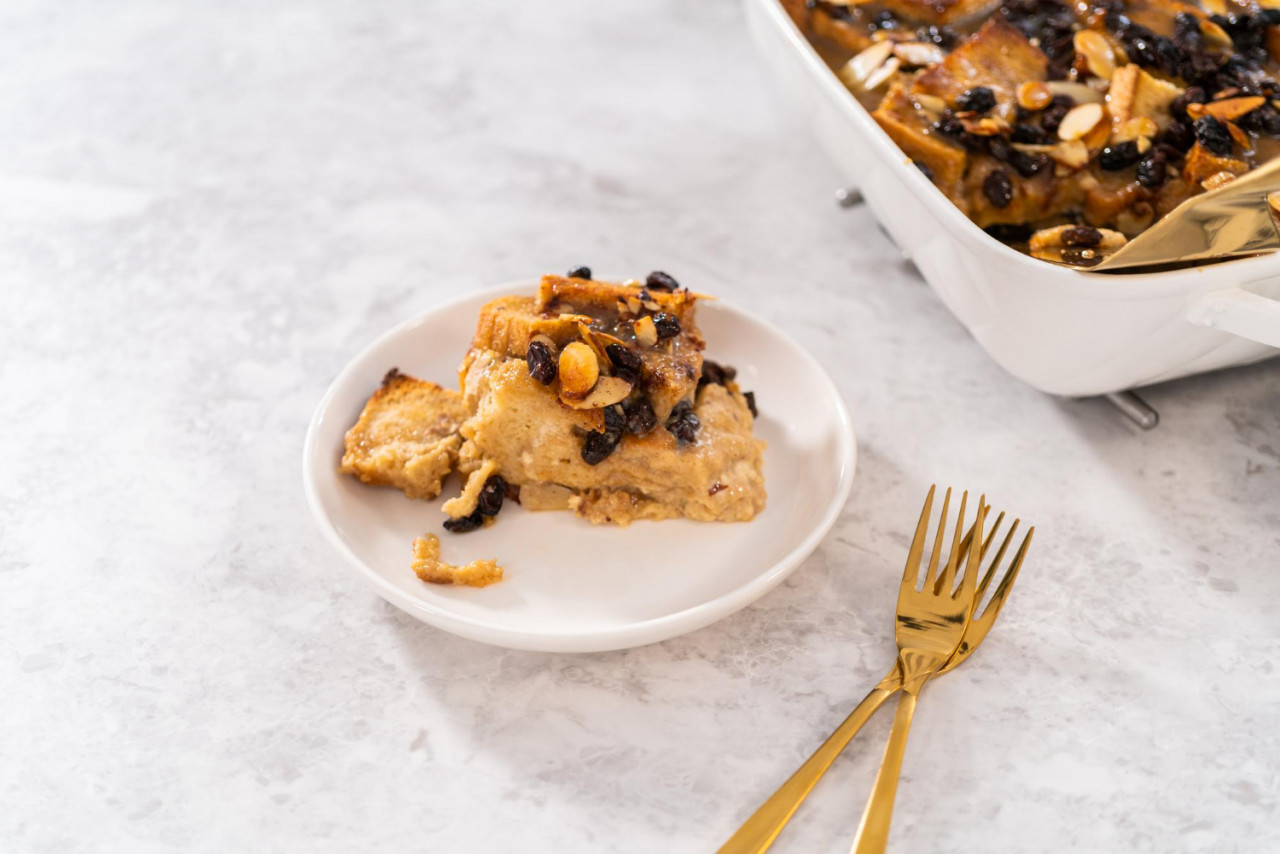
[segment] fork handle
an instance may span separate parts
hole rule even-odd
[[[865,809],[850,854],[883,854],[886,848],[898,782],[909,730],[915,710],[920,685],[906,687],[900,696],[894,721],[881,765]]]
[[[821,777],[867,721],[898,689],[896,684],[885,687],[891,680],[887,679],[869,693],[817,750],[749,817],[732,837],[718,849],[718,854],[758,854],[767,850]]]

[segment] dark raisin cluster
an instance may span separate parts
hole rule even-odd
[[[681,325],[679,319],[675,316],[666,312],[658,312],[652,317],[656,330],[658,339],[663,340],[676,337],[681,333]]]
[[[586,279],[588,280],[592,278],[592,272],[590,267],[584,266],[578,266],[570,269],[565,275],[570,278]]]
[[[558,365],[550,350],[543,341],[533,341],[528,345],[526,357],[527,366],[531,377],[544,385],[549,385],[556,378],[558,371]]]
[[[1112,144],[1104,148],[1099,155],[1098,162],[1102,169],[1109,171],[1116,171],[1124,169],[1137,163],[1141,157],[1137,141],[1130,140]]]
[[[989,173],[984,180],[982,187],[984,195],[993,207],[1003,209],[1009,206],[1014,196],[1014,188],[1008,173],[1000,169],[996,169]]]
[[[698,382],[699,389],[708,384],[724,385],[735,378],[737,374],[736,369],[731,366],[725,366],[708,359],[703,359],[702,372]]]
[[[692,404],[686,400],[677,404],[673,409],[666,423],[666,429],[676,437],[678,444],[683,445],[696,443],[696,437],[701,425],[700,420],[694,412]]]
[[[621,344],[611,343],[606,346],[606,353],[613,367],[614,375],[636,386],[641,381],[643,362],[642,357],[634,350]]]
[[[1069,5],[1052,0],[1004,0],[1000,10],[1001,15],[1018,29],[1029,39],[1036,40],[1048,59],[1050,77],[1054,79],[1065,78],[1074,60],[1074,34],[1076,23],[1075,15]]]
[[[651,290],[656,291],[671,292],[679,289],[679,283],[673,277],[666,273],[661,271],[655,271],[650,273],[646,279],[646,286]]]
[[[482,527],[484,518],[497,516],[503,505],[508,486],[504,478],[495,474],[487,478],[478,498],[476,509],[469,516],[446,520],[443,528],[453,533],[465,533]]]
[[[956,98],[955,105],[956,110],[962,112],[970,112],[982,115],[990,111],[996,104],[996,98],[993,90],[985,86],[978,86],[969,89]]]
[[[1102,234],[1098,229],[1088,226],[1074,226],[1064,230],[1061,236],[1062,243],[1067,246],[1078,247],[1095,247],[1102,241]]]
[[[1196,120],[1193,126],[1196,140],[1206,149],[1212,153],[1221,157],[1230,157],[1234,151],[1233,140],[1225,124],[1216,118],[1207,115]]]
[[[582,459],[589,465],[597,465],[612,454],[620,444],[625,433],[642,436],[652,431],[657,425],[657,417],[649,400],[643,396],[636,396],[628,404],[611,406],[603,409],[604,429],[586,433],[581,450]]]

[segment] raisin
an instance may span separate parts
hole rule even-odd
[[[1050,140],[1050,135],[1043,129],[1035,125],[1025,123],[1021,123],[1014,126],[1011,138],[1011,142],[1023,144],[1047,144]]]
[[[1032,177],[1047,168],[1051,163],[1049,156],[1041,153],[1026,153],[1014,150],[1010,162],[1022,177]]]
[[[956,110],[984,114],[990,111],[996,104],[996,99],[992,89],[984,86],[979,86],[968,89],[955,100]]]
[[[603,414],[605,426],[605,432],[619,435],[625,430],[626,424],[626,418],[621,406],[617,405],[607,407],[603,410]]]
[[[566,276],[570,278],[586,279],[589,280],[593,276],[590,267],[584,266],[578,266],[572,268],[567,272]]]
[[[544,385],[548,385],[556,378],[558,371],[557,361],[552,356],[550,350],[543,341],[533,341],[528,346],[526,358],[530,376]]]
[[[1003,170],[994,170],[984,179],[982,188],[985,196],[991,205],[999,209],[1004,209],[1011,203],[1014,193],[1013,185],[1007,173]]]
[[[754,391],[748,391],[743,393],[743,396],[754,419],[759,417]]]
[[[1195,137],[1198,142],[1213,154],[1223,157],[1230,157],[1233,152],[1233,141],[1225,125],[1215,117],[1206,115],[1195,121],[1194,126]]]
[[[1056,133],[1063,118],[1075,105],[1074,99],[1066,95],[1055,95],[1047,108],[1041,113],[1041,125],[1043,130],[1051,134]]]
[[[700,420],[692,410],[691,404],[687,401],[681,401],[672,411],[665,428],[676,437],[678,444],[690,444],[696,442],[696,435],[700,427]]]
[[[1238,122],[1242,128],[1254,133],[1271,137],[1280,136],[1280,112],[1269,104],[1264,105],[1250,112],[1241,118]]]
[[[1198,86],[1190,86],[1170,103],[1169,112],[1175,119],[1184,120],[1188,119],[1186,111],[1187,106],[1192,103],[1206,103],[1209,99],[1204,89]]]
[[[666,273],[661,271],[654,271],[649,274],[646,279],[646,286],[652,290],[669,292],[679,289],[680,285],[673,277]]]
[[[1086,248],[1069,248],[1062,251],[1062,260],[1071,264],[1088,267],[1094,266],[1102,261],[1102,256],[1092,249]]]
[[[490,476],[486,481],[479,495],[477,509],[483,516],[496,516],[502,507],[507,488],[506,480],[497,474]]]
[[[482,526],[484,515],[478,506],[473,513],[467,516],[454,519],[448,519],[443,523],[443,527],[448,531],[452,533],[464,533],[472,531]]]
[[[1163,184],[1167,175],[1167,161],[1163,153],[1158,149],[1153,151],[1138,163],[1136,178],[1139,185],[1149,189],[1155,189]]]
[[[915,165],[928,180],[933,181],[934,177],[932,170],[924,163],[920,161],[912,161],[913,165]]]
[[[1188,54],[1196,54],[1203,53],[1205,48],[1204,40],[1199,22],[1193,15],[1185,12],[1179,12],[1175,16],[1172,38],[1176,45]]]
[[[1102,234],[1098,229],[1088,226],[1074,226],[1064,230],[1061,236],[1063,244],[1067,246],[1090,247],[1096,246],[1102,241]]]
[[[589,465],[597,465],[613,453],[620,441],[620,434],[607,432],[593,431],[587,434],[582,447],[581,454],[583,460]]]
[[[937,132],[947,136],[958,138],[966,133],[962,122],[958,119],[948,110],[944,112],[941,118],[933,125],[933,129]]]
[[[657,417],[649,400],[644,397],[639,397],[626,409],[626,430],[634,435],[641,436],[647,434],[657,426]]]
[[[1102,169],[1109,171],[1116,171],[1127,168],[1137,162],[1141,156],[1136,141],[1123,141],[1105,147],[1099,155],[1098,162]]]
[[[614,374],[619,377],[634,385],[640,381],[642,372],[643,361],[640,355],[630,348],[620,344],[612,343],[607,345],[606,350],[609,359],[613,366]]]
[[[703,360],[702,373],[698,383],[699,387],[708,384],[724,385],[736,377],[736,369],[730,366],[723,366],[718,363],[708,359]]]
[[[1186,122],[1173,122],[1160,137],[1161,142],[1167,144],[1180,152],[1184,152],[1191,148],[1195,141],[1195,134],[1190,124]]]
[[[680,334],[681,330],[681,325],[679,319],[673,315],[665,312],[660,312],[652,316],[659,341],[660,340],[672,338]]]

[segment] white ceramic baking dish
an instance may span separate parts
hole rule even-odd
[[[1075,396],[1103,394],[1280,355],[1280,273],[1280,253],[1175,271],[1145,274],[1087,274],[1033,259],[1000,243],[977,227],[917,170],[838,80],[795,26],[777,0],[744,0],[750,28],[759,48],[784,85],[789,98],[804,112],[820,143],[858,189],[885,229],[950,309],[997,362],[1014,375],[1045,392]]]

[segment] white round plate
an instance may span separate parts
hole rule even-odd
[[[371,487],[338,472],[345,433],[390,367],[448,386],[455,385],[458,365],[471,339],[480,306],[499,295],[536,292],[537,281],[522,281],[471,294],[397,326],[358,355],[333,382],[313,417],[304,448],[304,481],[309,503],[324,534],[381,596],[422,621],[462,637],[513,648],[562,652],[603,651],[651,643],[701,628],[746,606],[781,582],[810,554],[833,523],[848,496],[855,467],[855,445],[849,414],[837,390],[820,365],[777,328],[721,301],[702,302],[697,311],[709,358],[736,367],[742,388],[755,391],[760,410],[755,433],[769,443],[764,456],[768,499],[766,509],[749,523],[637,522],[627,528],[594,526],[568,512],[530,512],[509,502],[494,526],[458,536],[443,532],[441,502],[460,489],[456,475],[446,481],[444,494],[434,502],[412,501],[396,490]],[[504,581],[482,589],[423,584],[410,569],[412,540],[431,531],[441,535],[443,558],[455,563],[494,557],[506,568]]]

